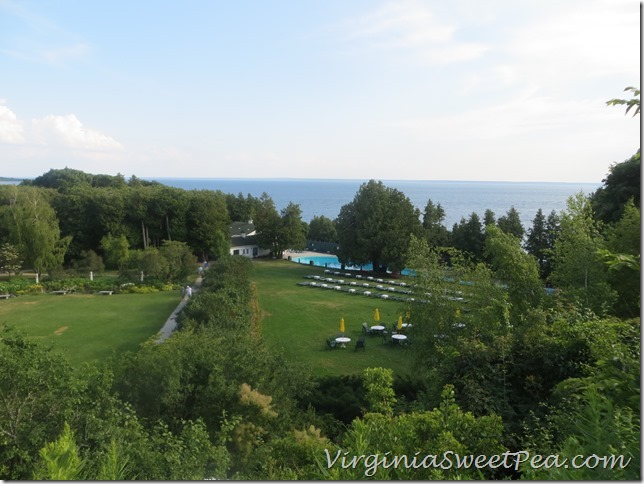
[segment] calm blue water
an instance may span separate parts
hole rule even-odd
[[[342,266],[337,256],[331,255],[327,255],[325,256],[313,256],[293,257],[292,261],[300,264],[311,265],[332,269],[341,270]],[[372,264],[367,264],[362,266],[347,266],[342,270],[372,270]],[[412,271],[405,269],[400,272],[405,275],[412,275]]]
[[[341,269],[341,264],[336,256],[329,255],[327,256],[319,256],[293,257],[292,261],[302,264],[309,265],[312,261],[312,265],[329,268],[330,269]],[[370,271],[372,267],[368,265],[360,267],[348,266],[347,265],[346,269],[352,269],[359,270],[364,268]]]
[[[524,228],[530,228],[537,210],[541,208],[546,216],[553,210],[558,212],[566,208],[566,198],[581,191],[588,195],[597,189],[601,184],[582,183],[502,182],[451,181],[382,181],[386,186],[397,189],[404,193],[422,213],[429,199],[442,205],[446,213],[445,226],[449,229],[463,217],[467,218],[474,211],[482,218],[486,209],[491,209],[497,217],[503,216],[512,205],[519,212]],[[156,178],[157,181],[166,185],[186,189],[199,189],[220,190],[225,193],[249,195],[260,197],[264,191],[272,198],[278,210],[285,208],[289,202],[299,204],[302,211],[302,219],[308,223],[314,216],[325,216],[333,220],[338,216],[341,207],[353,200],[361,184],[368,180],[284,180],[181,178]]]

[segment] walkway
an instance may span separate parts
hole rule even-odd
[[[171,336],[177,325],[176,318],[183,308],[187,302],[189,298],[184,297],[179,304],[172,313],[163,326],[159,332],[159,336],[155,343],[161,343],[166,339]],[[191,286],[193,290],[193,296],[201,285],[202,281],[202,277],[198,276],[193,286]]]

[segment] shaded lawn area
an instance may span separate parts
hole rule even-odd
[[[136,350],[139,345],[158,332],[180,301],[179,290],[146,294],[117,294],[109,296],[80,294],[70,294],[62,296],[46,294],[38,295],[27,295],[0,301],[0,325],[7,325],[15,327],[28,336],[36,338],[47,343],[52,343],[54,348],[61,351],[72,365],[77,366],[84,362],[90,362],[94,360],[104,360],[112,355],[118,355],[128,351]]]
[[[324,268],[302,265],[287,261],[269,261],[257,260],[250,278],[256,284],[262,316],[262,334],[268,347],[281,349],[289,360],[309,366],[314,376],[362,375],[364,368],[380,366],[393,369],[396,374],[406,375],[410,374],[411,348],[394,347],[383,343],[381,336],[367,335],[365,351],[354,351],[356,341],[362,334],[362,321],[372,325],[375,308],[379,309],[382,324],[389,326],[396,321],[403,310],[403,304],[395,301],[389,301],[316,288],[298,286],[305,275],[324,275]],[[338,335],[341,317],[345,319],[346,335],[352,339],[345,349],[326,350],[326,337]]]

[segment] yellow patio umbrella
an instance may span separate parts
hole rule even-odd
[[[345,332],[345,322],[343,318],[341,318],[340,325],[340,331],[343,335]]]
[[[374,316],[374,320],[377,322],[381,321],[380,320],[380,316],[378,308],[376,308],[375,311]]]
[[[402,319],[402,315],[400,315],[398,319],[397,328],[398,331],[402,330],[403,321]]]

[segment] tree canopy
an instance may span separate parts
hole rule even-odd
[[[420,213],[403,193],[396,189],[387,187],[380,181],[371,180],[362,184],[352,202],[342,206],[336,223],[340,248],[337,258],[345,265],[363,265],[371,263],[375,272],[383,272],[389,269],[395,272],[400,271],[405,267],[407,251],[410,235],[422,235],[422,226],[420,222]]]

